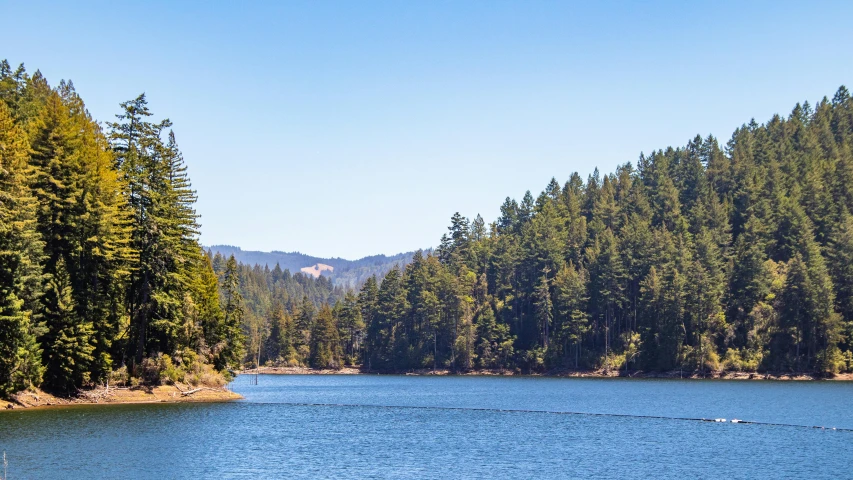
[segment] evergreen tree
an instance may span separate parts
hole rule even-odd
[[[3,330],[0,360],[0,388],[5,394],[42,381],[42,362],[47,366],[44,387],[64,393],[106,379],[118,361],[131,357],[138,366],[147,355],[172,354],[182,369],[181,358],[192,363],[199,353],[204,361],[219,358],[220,367],[240,360],[242,321],[231,312],[227,318],[220,309],[218,280],[198,243],[198,223],[193,207],[195,200],[173,133],[165,143],[160,137],[171,122],[151,123],[144,95],[122,105],[123,113],[110,125],[109,140],[91,117],[69,80],[52,89],[39,71],[29,77],[22,66],[13,71],[5,61],[0,62],[0,274],[0,316]]]
[[[324,305],[317,314],[311,333],[311,343],[309,363],[313,368],[339,368],[341,364],[340,358],[341,356],[338,332],[338,328],[334,321],[334,317],[331,310],[328,305]]]
[[[365,325],[361,312],[358,305],[358,299],[354,293],[348,292],[343,299],[336,304],[334,314],[336,322],[340,331],[339,335],[341,339],[343,359],[345,364],[354,364],[358,360],[357,352],[359,351]]]
[[[270,310],[268,318],[269,330],[269,336],[265,339],[264,346],[263,356],[268,362],[279,363],[284,358],[289,356],[291,348],[288,336],[288,327],[282,306],[276,302]]]
[[[217,335],[220,340],[215,355],[214,365],[219,369],[239,365],[243,353],[245,338],[242,328],[242,322],[244,314],[243,298],[239,289],[239,276],[236,259],[231,255],[226,264],[221,287],[224,318]]]
[[[171,124],[167,120],[156,125],[144,119],[151,116],[144,93],[136,98],[121,104],[122,113],[117,115],[118,122],[108,123],[111,130],[110,139],[115,155],[117,167],[128,190],[127,196],[132,214],[132,247],[138,254],[135,267],[131,273],[128,294],[128,309],[130,313],[131,339],[129,347],[133,353],[134,363],[138,365],[150,350],[149,339],[152,320],[156,320],[163,312],[158,312],[158,305],[162,305],[166,311],[175,306],[172,298],[163,294],[163,287],[169,275],[168,262],[161,247],[162,230],[155,212],[162,193],[162,173],[160,132]]]
[[[295,332],[294,345],[300,360],[307,363],[310,355],[311,333],[314,328],[315,318],[317,308],[307,295],[302,297],[302,301],[295,319]]]
[[[192,282],[189,286],[189,291],[184,297],[184,334],[180,339],[179,343],[196,351],[202,355],[208,363],[215,363],[216,352],[220,352],[226,347],[227,337],[223,336],[225,318],[220,301],[219,279],[213,269],[211,258],[207,255],[201,255],[198,262],[195,266]]]
[[[36,230],[36,199],[30,194],[29,186],[34,172],[27,165],[28,146],[25,132],[15,124],[5,103],[0,102],[0,393],[7,394],[41,382],[43,370],[40,360],[41,353],[36,338],[38,331],[33,321],[33,312],[40,289],[41,277],[39,270],[42,244]]]
[[[80,387],[90,379],[90,365],[93,360],[94,346],[90,343],[93,338],[93,327],[91,322],[84,318],[80,318],[75,310],[71,290],[71,283],[64,260],[60,258],[54,267],[55,269],[47,286],[44,299],[44,317],[46,324],[46,332],[41,341],[45,348],[45,386],[57,392],[68,393]]]
[[[39,202],[38,229],[45,243],[43,268],[46,275],[53,275],[58,262],[65,261],[72,298],[70,305],[75,311],[77,320],[92,322],[91,326],[82,325],[75,331],[93,337],[75,339],[80,344],[92,343],[94,349],[90,375],[94,381],[103,378],[111,371],[113,356],[118,353],[111,344],[118,333],[124,312],[120,301],[132,252],[129,248],[130,235],[122,187],[112,166],[112,156],[98,125],[89,118],[82,101],[76,93],[71,83],[62,82],[57,90],[46,95],[40,122],[34,132],[32,162],[38,172],[32,188]],[[50,344],[45,344],[45,358],[54,357]]]
[[[846,351],[853,351],[853,217],[845,210],[838,224],[835,228],[831,237],[828,250],[828,264],[835,288],[837,311],[841,314],[843,331],[843,340]]]
[[[546,268],[543,273],[536,288],[535,296],[536,316],[539,324],[542,337],[542,342],[543,348],[547,349],[549,345],[550,330],[553,322],[553,303],[551,298],[550,283],[548,277],[549,270]]]
[[[559,269],[554,280],[556,295],[556,300],[555,304],[557,313],[555,327],[561,350],[562,357],[567,359],[571,354],[574,368],[579,368],[580,345],[584,335],[588,332],[587,296],[586,273],[583,269],[577,270],[572,262]]]

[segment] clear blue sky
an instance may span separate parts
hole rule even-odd
[[[235,244],[245,249],[299,251],[313,255],[352,258],[378,253],[393,253],[436,245],[455,211],[493,221],[505,196],[520,198],[528,188],[536,195],[554,175],[562,184],[574,170],[586,177],[597,165],[604,173],[653,149],[681,145],[698,133],[728,139],[734,128],[754,117],[761,123],[777,112],[787,114],[796,102],[831,96],[840,84],[853,85],[853,2],[623,2],[390,1],[386,2],[44,2],[6,0],[0,4],[3,27],[1,57],[42,71],[52,83],[71,78],[97,120],[112,120],[119,103],[146,91],[155,116],[171,118],[198,194],[204,244]]]

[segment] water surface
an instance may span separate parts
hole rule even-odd
[[[585,476],[631,478],[665,477],[742,478],[774,478],[800,476],[815,478],[852,478],[853,431],[685,420],[699,418],[735,418],[760,422],[853,429],[853,382],[778,382],[606,379],[565,379],[522,377],[295,376],[262,375],[258,385],[251,385],[248,377],[238,377],[231,388],[247,397],[243,401],[220,404],[89,406],[29,411],[0,412],[0,448],[8,452],[10,480],[30,478],[564,478]]]

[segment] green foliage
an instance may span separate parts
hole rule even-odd
[[[36,342],[37,329],[33,319],[33,312],[37,309],[41,280],[39,265],[43,243],[37,233],[35,220],[37,203],[28,187],[35,172],[27,163],[28,147],[25,131],[14,122],[6,103],[0,102],[0,394],[7,394],[40,382],[43,370],[41,366],[39,346]],[[8,65],[4,63],[3,75],[8,75]]]
[[[44,311],[43,316],[46,326],[46,331],[40,341],[45,348],[45,386],[59,392],[69,393],[89,381],[94,348],[92,344],[94,330],[91,323],[77,314],[71,292],[70,278],[66,269],[64,260],[60,259],[48,283],[44,298]]]
[[[338,368],[342,365],[341,358],[341,351],[338,330],[332,311],[328,305],[324,305],[319,311],[317,315],[310,334],[311,338],[310,349],[309,365],[314,368]]]
[[[193,350],[186,350],[176,353],[174,357],[167,354],[162,354],[144,359],[142,365],[142,377],[148,385],[165,385],[184,384],[192,386],[199,386],[220,387],[225,385],[229,378],[227,374],[216,370],[212,365],[203,361]],[[121,383],[127,378],[115,374],[116,379]]]
[[[831,373],[848,369],[853,331],[850,266],[853,262],[850,185],[837,179],[852,179],[853,104],[843,88],[832,102],[825,99],[814,109],[798,105],[787,120],[776,115],[763,126],[753,122],[738,129],[723,149],[714,137],[695,137],[684,147],[654,151],[604,177],[596,170],[584,184],[577,173],[561,188],[553,178],[537,198],[527,192],[521,202],[506,198],[498,221],[487,229],[479,215],[473,222],[455,213],[434,257],[417,252],[404,270],[392,269],[380,284],[368,280],[358,297],[367,336],[361,346],[365,367],[376,370],[507,368],[535,371],[564,367],[583,368],[708,371],[723,368],[738,370],[790,370]]]
[[[336,304],[333,313],[337,324],[341,341],[344,364],[353,365],[358,362],[358,354],[365,325],[360,309],[358,305],[358,300],[354,293],[348,292],[343,299]]]
[[[389,258],[377,258],[339,269],[340,281],[238,262],[234,256],[205,254],[200,246],[196,196],[169,120],[153,121],[144,94],[124,103],[107,133],[90,117],[70,81],[52,89],[42,75],[12,68],[0,61],[0,394],[38,384],[66,393],[99,381],[148,382],[221,383],[220,371],[253,362],[333,368],[358,363],[371,370],[400,371],[429,368],[462,371],[479,368],[543,371],[555,368],[586,368],[707,371],[716,369],[805,371],[831,374],[853,368],[853,101],[843,86],[831,100],[796,106],[787,118],[777,115],[761,126],[754,121],[737,129],[724,147],[713,136],[694,138],[684,147],[653,151],[605,176],[596,169],[585,182],[576,173],[562,186],[553,178],[538,197],[526,192],[520,202],[507,197],[494,224],[454,214],[435,254],[418,252],[389,271]]]
[[[129,373],[149,370],[147,358],[188,358],[189,352],[203,365],[225,356],[222,366],[240,355],[242,324],[233,309],[225,317],[219,304],[219,281],[198,243],[198,224],[193,205],[195,200],[185,165],[168,120],[152,124],[144,95],[121,105],[122,111],[105,136],[99,123],[92,119],[70,81],[52,88],[38,71],[30,77],[22,66],[13,71],[5,60],[0,63],[0,393],[5,394],[44,382],[44,387],[66,394],[90,384],[123,378],[125,383],[135,382]],[[193,367],[196,377],[221,382],[202,367]],[[123,366],[129,359],[137,368],[128,369]]]
[[[217,341],[215,350],[214,365],[220,369],[239,365],[244,349],[244,334],[242,330],[244,310],[243,299],[239,289],[239,275],[237,262],[232,254],[226,264],[221,288],[224,318],[218,325],[216,337]]]
[[[585,182],[575,173],[563,187],[553,178],[537,198],[527,191],[520,202],[507,197],[497,222],[487,226],[479,215],[472,222],[456,212],[434,255],[417,251],[405,268],[392,268],[382,281],[369,277],[357,296],[316,296],[294,305],[296,362],[310,364],[304,345],[310,345],[318,325],[304,312],[336,302],[333,313],[348,362],[358,358],[370,370],[400,371],[441,367],[456,371],[485,368],[543,371],[555,368],[586,368],[664,370],[681,369],[702,374],[715,369],[800,371],[832,374],[849,368],[853,338],[853,224],[851,220],[853,165],[853,103],[842,87],[832,102],[825,99],[814,108],[798,105],[787,119],[775,116],[762,126],[754,122],[737,129],[724,147],[713,136],[692,138],[685,147],[654,151],[606,176],[596,170]]]

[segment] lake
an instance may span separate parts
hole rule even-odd
[[[352,375],[261,375],[256,386],[247,375],[236,378],[231,387],[246,397],[243,401],[219,404],[174,404],[83,406],[27,411],[0,412],[0,450],[7,451],[9,480],[64,478],[218,478],[556,478],[589,477],[634,478],[779,478],[784,477],[853,478],[853,382],[803,382],[607,379],[570,379],[527,377],[432,377]],[[702,422],[698,418],[722,418],[801,426]],[[806,427],[835,427],[839,430]]]

